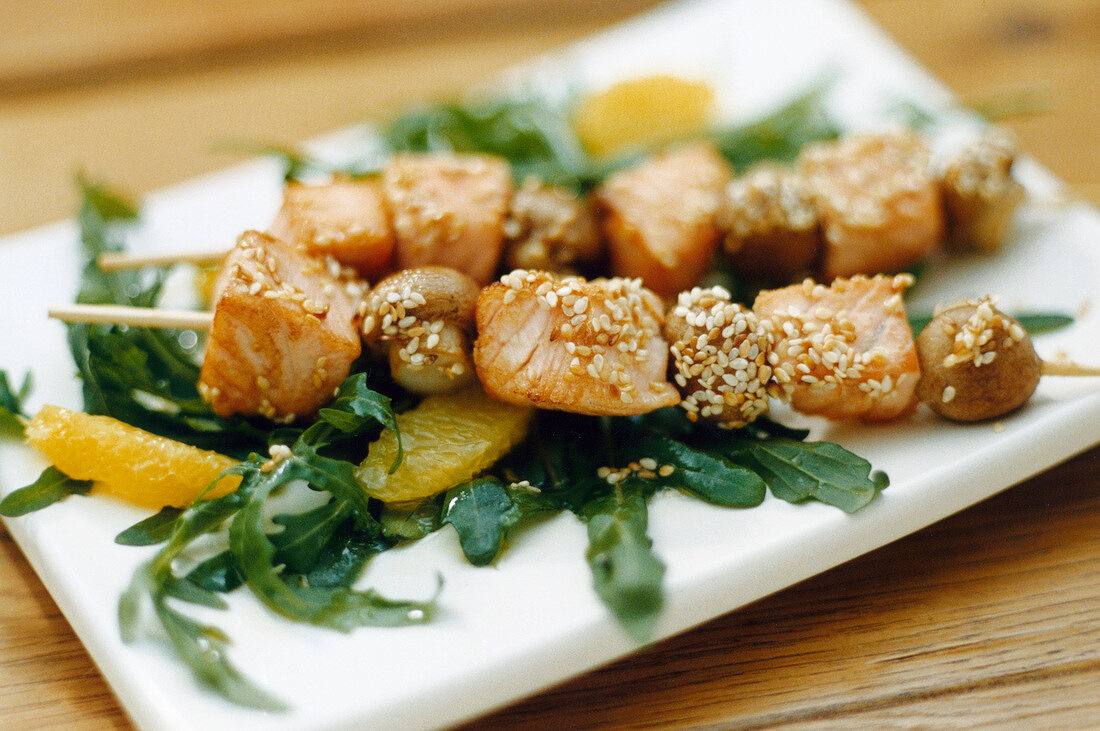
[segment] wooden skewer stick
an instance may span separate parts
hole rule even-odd
[[[182,263],[187,263],[199,266],[217,264],[224,260],[228,250],[223,249],[215,251],[179,252],[160,254],[142,254],[127,252],[108,252],[100,255],[97,260],[98,267],[104,271],[115,271],[140,268],[146,266],[165,266]]]
[[[75,322],[109,324],[122,324],[145,327],[199,330],[209,330],[213,323],[213,313],[209,312],[182,310],[171,310],[114,305],[83,305],[77,304],[51,308],[48,312],[49,317],[67,322]]]
[[[1042,375],[1059,376],[1100,376],[1100,367],[1092,366],[1085,366],[1074,362],[1057,360],[1053,361],[1044,361],[1041,362],[1041,371]]]

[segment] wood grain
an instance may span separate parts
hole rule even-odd
[[[803,728],[991,726],[1100,727],[1100,452],[1099,448],[928,529],[624,660],[469,724],[469,728],[642,727]],[[540,0],[435,0],[422,4],[230,0],[219,4],[234,22],[212,29],[199,9],[214,5],[168,0],[150,4],[119,0],[93,4],[11,0],[0,52],[0,233],[64,217],[72,208],[71,175],[79,167],[141,193],[227,164],[233,157],[213,151],[213,142],[230,137],[293,142],[414,101],[450,93],[522,59],[571,41],[652,2],[551,3]],[[1054,103],[1053,113],[1010,122],[1028,151],[1081,190],[1097,190],[1100,130],[1096,60],[1100,55],[1100,0],[993,0],[977,3],[865,0],[860,4],[924,64],[968,100],[1023,87],[1047,89]],[[121,729],[130,725],[82,647],[7,533],[0,528],[0,728]],[[474,6],[494,9],[460,23],[455,16]],[[424,13],[413,29],[389,14]]]
[[[68,217],[76,205],[74,176],[79,170],[139,195],[236,162],[241,157],[224,151],[227,141],[295,143],[368,119],[377,119],[411,104],[450,95],[514,64],[563,45],[655,4],[655,0],[611,0],[601,3],[494,0],[492,12],[469,13],[459,22],[446,13],[396,21],[368,23],[300,44],[258,44],[238,53],[223,45],[206,56],[196,52],[185,61],[136,64],[103,76],[78,76],[34,87],[34,92],[0,93],[0,235]],[[298,7],[294,0],[280,0],[263,6]],[[436,6],[434,2],[392,4],[411,7]],[[168,4],[181,10],[192,5],[182,1]],[[61,11],[90,4],[64,3]],[[207,20],[199,14],[191,20],[201,26]],[[448,0],[447,7],[475,0]],[[156,4],[133,2],[129,5],[156,8]],[[360,3],[364,9],[387,3]]]

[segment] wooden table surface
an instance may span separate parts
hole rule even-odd
[[[1100,449],[1095,449],[952,518],[673,639],[470,724],[474,727],[747,727],[956,726],[960,725],[1098,727],[1100,718]],[[71,3],[58,0],[8,0],[0,59],[0,234],[69,216],[75,201],[71,181],[78,169],[141,193],[235,161],[213,147],[222,138],[297,141],[416,101],[444,96],[513,63],[572,41],[655,3],[638,0],[435,0],[419,3],[363,3],[352,0],[224,0],[215,19],[200,14],[215,5],[178,0]],[[1010,122],[1024,148],[1089,199],[1099,198],[1100,0],[989,0],[984,2],[865,0],[860,4],[909,51],[967,100],[1028,87],[1042,90],[1053,103],[1051,113]],[[128,719],[7,532],[0,528],[0,728],[128,728]]]

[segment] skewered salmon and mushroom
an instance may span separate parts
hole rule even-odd
[[[501,401],[588,414],[629,415],[679,403],[694,418],[738,428],[766,411],[770,397],[786,400],[798,411],[836,419],[889,420],[907,413],[939,385],[917,387],[922,371],[901,298],[912,277],[874,274],[905,267],[941,245],[946,217],[958,237],[1004,237],[1006,215],[1019,201],[1009,177],[1012,156],[1000,142],[985,140],[946,167],[942,180],[932,175],[927,148],[910,132],[855,136],[810,147],[794,167],[760,166],[735,179],[713,145],[702,143],[671,149],[611,176],[588,199],[529,179],[515,190],[505,161],[485,155],[406,153],[395,155],[376,177],[357,180],[337,177],[326,183],[289,183],[269,233],[247,232],[226,258],[219,276],[199,390],[218,414],[256,414],[288,422],[322,407],[365,346],[388,359],[395,380],[413,393],[427,394],[456,389],[477,377],[486,392]],[[696,286],[717,257],[727,256],[732,268],[760,280],[787,279],[807,271],[821,273],[829,286],[812,280],[760,293],[751,309],[732,301],[728,290]],[[613,276],[588,280],[574,273],[606,256]],[[502,263],[513,270],[493,281]],[[363,277],[381,278],[371,290]]]

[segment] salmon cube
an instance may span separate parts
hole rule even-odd
[[[776,342],[768,359],[780,391],[797,411],[839,420],[887,421],[908,413],[918,402],[915,391],[920,372],[915,345],[901,296],[913,280],[909,274],[890,276],[839,278],[828,287],[807,279],[801,284],[759,293],[753,308],[759,317],[774,322]]]
[[[346,277],[335,263],[329,264],[265,233],[246,231],[228,255],[214,289],[214,317],[200,375],[199,392],[219,416],[258,414],[275,421],[287,422],[312,414],[331,399],[335,388],[349,375],[351,364],[362,352],[358,326],[363,292],[360,284]]]
[[[587,281],[576,276],[558,277],[548,272],[516,270],[481,291],[476,310],[478,336],[474,346],[474,364],[483,387],[490,396],[509,403],[590,415],[635,415],[680,402],[678,391],[667,381],[668,345],[661,332],[663,321],[661,300],[635,280],[618,278]]]
[[[822,225],[824,249],[821,264],[821,276],[824,281],[861,274],[872,275],[879,272],[899,272],[938,248],[944,236],[944,217],[940,189],[932,173],[929,151],[920,139],[908,132],[893,133],[854,135],[835,141],[814,145],[804,151],[799,164],[813,193]]]
[[[378,279],[391,268],[394,250],[394,235],[382,194],[380,182],[376,180],[337,178],[325,184],[308,184],[292,181],[284,189],[282,205],[271,226],[270,232],[274,237],[302,247],[309,253],[316,256],[330,255],[342,264],[351,267],[370,280]]]
[[[671,297],[697,283],[707,271],[720,237],[715,218],[732,173],[715,146],[709,143],[698,143],[660,154],[609,177],[596,193],[613,274],[641,278],[644,284],[663,297]]]
[[[502,159],[484,155],[462,155],[443,153],[401,153],[393,156],[384,167],[382,174],[383,192],[390,210],[396,237],[396,269],[434,265],[446,266],[464,272],[482,286],[494,279],[500,260],[504,243],[503,226],[512,192],[512,182],[509,165]]]

